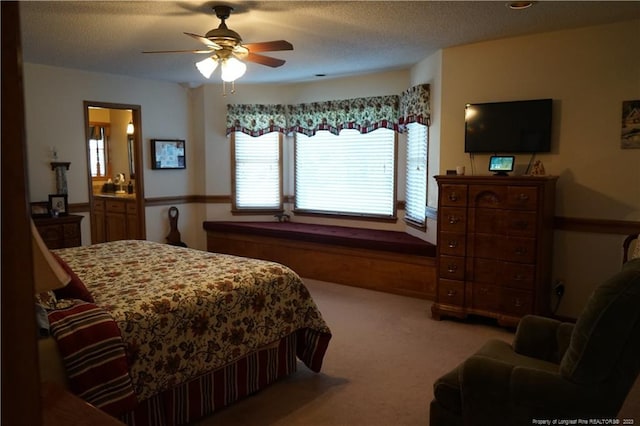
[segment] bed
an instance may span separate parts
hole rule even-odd
[[[209,252],[145,241],[125,240],[52,251],[73,278],[67,287],[56,291],[56,309],[47,312],[55,343],[41,339],[41,358],[50,365],[42,370],[53,370],[54,358],[59,354],[65,371],[65,382],[72,391],[125,423],[132,425],[177,425],[192,422],[259,390],[276,380],[294,372],[297,367],[296,357],[313,371],[320,371],[331,333],[300,277],[290,269],[278,263]]]

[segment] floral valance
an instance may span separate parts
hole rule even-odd
[[[355,129],[362,133],[367,133],[380,128],[385,128],[400,132],[404,131],[404,125],[413,122],[429,125],[430,113],[429,85],[423,84],[411,88],[403,92],[401,96],[391,95],[289,105],[277,105],[241,104],[227,105],[227,136],[235,130],[254,136],[276,131],[288,134],[297,132],[311,137],[319,130],[326,130],[337,135],[343,129]]]
[[[399,132],[399,97],[395,95],[389,96],[382,96],[332,101],[307,103],[289,106],[289,132],[296,132],[311,136],[319,130],[326,130],[337,135],[343,129],[355,129],[362,133],[367,133],[380,128],[387,128]]]
[[[430,125],[430,92],[428,84],[423,84],[421,85],[413,86],[402,93],[400,100],[401,124],[405,126],[410,123],[415,122],[426,125]]]
[[[232,105],[227,105],[227,135],[236,131],[242,132],[254,137],[271,132],[277,132],[286,133],[288,128],[287,123],[287,105],[234,104]]]

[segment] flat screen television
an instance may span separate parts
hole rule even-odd
[[[472,153],[530,153],[549,152],[551,148],[551,133],[552,99],[538,99],[532,100],[502,102],[467,104],[465,108],[465,152]]]

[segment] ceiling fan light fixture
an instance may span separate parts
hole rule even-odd
[[[228,82],[232,82],[241,77],[245,74],[247,68],[246,64],[242,62],[235,58],[231,57],[223,61],[221,65],[221,77],[223,81]]]
[[[247,66],[244,61],[252,62],[274,68],[284,65],[285,60],[264,55],[263,52],[293,50],[293,45],[285,40],[276,40],[255,43],[243,44],[242,39],[238,33],[228,28],[225,22],[233,10],[233,7],[226,5],[217,5],[212,8],[220,22],[218,27],[209,31],[203,36],[188,32],[183,33],[204,44],[206,48],[187,50],[144,51],[143,53],[186,53],[207,54],[212,55],[205,59],[195,63],[197,70],[208,80],[219,65],[220,66],[222,83],[233,82],[245,74]]]
[[[208,79],[216,69],[218,65],[218,61],[214,60],[212,56],[207,58],[195,64],[197,68],[204,77]]]

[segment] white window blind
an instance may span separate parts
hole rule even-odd
[[[427,126],[417,123],[408,123],[407,150],[406,179],[406,189],[405,194],[406,200],[405,215],[405,219],[410,222],[420,226],[425,225],[425,212],[427,192]]]
[[[233,149],[235,170],[234,183],[234,209],[282,209],[281,187],[280,134],[275,131],[258,137],[253,137],[240,132],[234,132],[234,138]]]
[[[92,177],[97,177],[106,176],[106,167],[107,169],[105,142],[103,132],[99,127],[96,128],[100,130],[94,130],[93,138],[89,140],[90,165]]]
[[[357,130],[345,129],[337,136],[327,131],[318,131],[312,138],[299,133],[296,136],[295,157],[295,210],[324,213],[386,217],[395,217],[395,131],[382,128],[366,134],[360,134]]]

